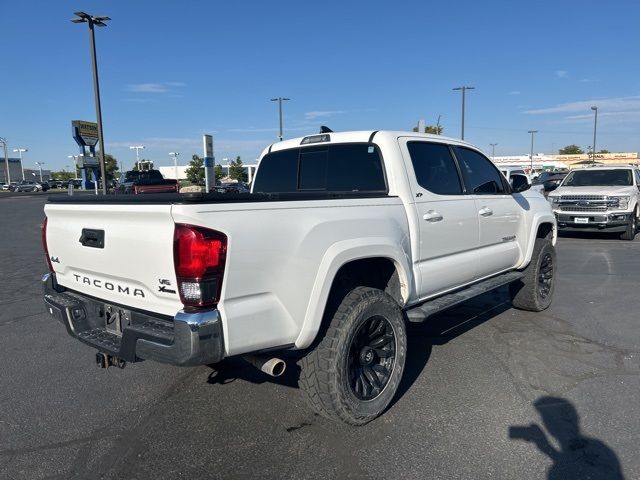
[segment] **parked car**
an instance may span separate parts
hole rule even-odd
[[[118,193],[131,194],[154,193],[177,193],[179,189],[178,181],[174,179],[164,179],[159,170],[146,170],[144,171],[128,171],[122,175],[115,190]]]
[[[98,349],[97,362],[102,367],[147,359],[182,366],[213,364],[232,356],[242,356],[271,376],[281,375],[286,365],[277,352],[296,350],[302,355],[300,385],[313,409],[327,417],[354,425],[363,425],[383,413],[397,393],[407,356],[406,321],[423,322],[435,313],[508,283],[514,307],[539,312],[550,306],[554,291],[556,222],[548,202],[525,183],[514,189],[482,151],[458,139],[409,132],[363,131],[319,134],[275,143],[263,151],[250,196],[185,194],[149,201],[142,196],[58,196],[48,199],[42,237],[49,270],[43,281],[47,311],[65,325],[69,334]]]
[[[10,186],[10,190],[14,192],[35,192],[39,190],[39,186],[34,182],[23,181],[21,182],[12,182]]]
[[[622,240],[634,240],[640,222],[640,170],[635,166],[626,165],[622,166],[599,166],[575,169],[566,175],[559,187],[549,194],[548,198],[551,203],[560,231],[601,231],[618,232]]]
[[[3,182],[0,182],[0,190],[9,190],[9,185]]]

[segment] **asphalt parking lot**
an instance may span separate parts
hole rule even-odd
[[[640,298],[640,234],[634,242],[619,241],[616,236],[586,235],[558,239],[559,274],[554,303],[546,312],[534,314],[512,309],[504,289],[492,292],[438,316],[429,324],[410,328],[407,371],[397,399],[381,418],[362,428],[346,427],[311,414],[299,392],[295,364],[282,377],[274,380],[236,359],[217,366],[182,369],[146,362],[120,369],[99,370],[94,364],[94,351],[67,336],[66,331],[43,311],[39,280],[46,268],[39,240],[44,196],[0,197],[0,479],[81,478],[294,478],[583,479],[590,478],[615,479],[617,464],[626,479],[640,479],[640,400]]]

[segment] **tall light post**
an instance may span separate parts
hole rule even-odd
[[[0,137],[0,143],[2,143],[4,152],[4,156],[6,171],[6,183],[9,185],[11,182],[8,157],[7,148],[7,142],[6,138],[4,138]]]
[[[169,152],[169,155],[173,157],[174,162],[175,176],[177,182],[179,180],[178,176],[177,159],[178,155],[179,157],[179,152]]]
[[[499,143],[492,143],[488,144],[492,147],[492,161],[495,161],[495,146],[499,145],[497,144]]]
[[[74,176],[76,180],[78,180],[78,176],[77,171],[78,170],[77,165],[77,160],[79,156],[77,155],[70,155],[66,157],[74,160]]]
[[[13,152],[16,153],[16,152],[19,153],[20,161],[21,168],[23,181],[25,181],[24,167],[23,164],[23,153],[28,151],[28,149],[24,148],[16,148],[18,149],[13,149]]]
[[[98,134],[100,153],[100,165],[102,181],[102,191],[105,196],[107,193],[107,188],[105,164],[105,151],[103,134],[99,83],[96,54],[95,41],[94,26],[105,27],[106,25],[105,21],[112,20],[108,17],[104,16],[92,16],[84,12],[75,12],[76,18],[70,20],[74,23],[87,23],[89,30],[90,51],[91,55],[95,101],[98,130]]]
[[[596,148],[597,125],[598,111],[598,107],[596,106],[592,106],[591,109],[595,112],[594,121],[593,141],[592,158],[592,162],[595,162]]]
[[[42,174],[42,165],[43,165],[47,162],[35,162],[39,169],[39,173],[40,181],[41,183],[43,181]]]
[[[135,148],[136,154],[136,164],[138,168],[139,169],[140,169],[139,160],[139,150],[144,150],[145,147],[141,145],[137,145],[139,146],[129,146],[130,150],[134,150]]]
[[[453,88],[453,91],[461,91],[462,93],[462,111],[461,132],[461,139],[464,140],[465,126],[465,107],[466,91],[475,89],[475,87],[469,86],[460,86],[462,87],[457,87]]]
[[[539,132],[536,130],[529,130],[528,133],[531,134],[531,140],[530,161],[530,175],[534,174],[533,173],[533,162],[534,142],[534,135]]]
[[[277,98],[273,98],[269,101],[275,102],[276,101],[278,102],[279,114],[279,141],[283,141],[283,117],[282,102],[290,100],[290,98],[278,97]]]

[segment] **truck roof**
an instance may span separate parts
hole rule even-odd
[[[590,170],[604,170],[627,169],[637,169],[639,166],[632,164],[611,164],[607,165],[605,164],[603,165],[592,165],[594,166],[587,165],[571,169],[572,171],[579,170],[583,170],[587,169]]]
[[[365,130],[359,131],[333,132],[309,135],[286,140],[274,143],[268,147],[262,152],[261,157],[269,152],[298,147],[302,145],[303,140],[324,135],[329,135],[329,140],[313,142],[308,144],[309,145],[328,143],[376,142],[374,141],[384,136],[388,138],[407,137],[412,137],[421,138],[438,142],[444,142],[478,148],[470,144],[461,140],[440,135],[403,131],[379,130]]]

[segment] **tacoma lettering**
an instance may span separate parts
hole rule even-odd
[[[130,287],[112,283],[113,282],[108,282],[97,279],[92,279],[88,277],[79,275],[80,274],[74,274],[75,280],[80,283],[111,291],[116,291],[119,293],[136,297],[145,298],[144,290],[136,288],[132,289]]]

